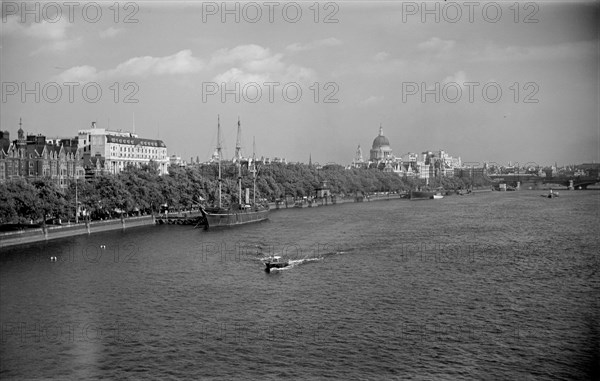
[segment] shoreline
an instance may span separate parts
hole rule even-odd
[[[158,225],[164,223],[168,223],[168,219],[160,216],[153,216],[129,217],[122,219],[98,221],[93,221],[89,223],[70,224],[57,226],[50,225],[45,228],[23,229],[23,230],[0,233],[0,249],[41,242],[87,234],[116,230],[124,230],[128,228],[153,225]],[[392,195],[380,195],[362,199],[351,198],[339,199],[334,202],[327,202],[322,199],[315,201],[310,205],[305,205],[302,207],[311,207],[334,206],[338,204],[357,202],[366,202],[402,199],[398,194]],[[291,209],[298,208],[291,204],[287,207],[283,204],[269,203],[269,207],[273,211],[284,209]],[[189,213],[189,217],[193,217],[194,213]]]
[[[331,197],[317,198],[310,201],[306,200],[301,204],[298,205],[294,203],[276,202],[268,202],[270,210],[294,209],[310,208],[328,206],[334,206],[338,204],[361,202],[365,202],[380,201],[402,199],[402,197],[398,194],[390,194],[388,195],[360,196],[349,198],[338,198],[334,201]]]
[[[0,249],[27,244],[40,242],[86,234],[115,230],[124,230],[128,228],[151,225],[156,225],[155,216],[142,216],[140,217],[130,217],[122,219],[99,221],[95,221],[88,223],[71,224],[56,226],[48,226],[45,228],[25,229],[17,231],[0,233]]]
[[[72,224],[56,226],[47,226],[45,230],[41,228],[30,229],[0,233],[0,249],[40,242],[45,242],[56,239],[115,230],[124,230],[128,228],[153,225],[159,225],[162,220],[165,223],[169,223],[165,217],[149,215],[151,216],[129,217],[122,219],[98,221],[87,223]],[[311,203],[307,202],[301,206],[297,206],[290,204],[287,206],[283,203],[278,204],[274,203],[268,203],[271,211],[287,209],[333,206],[339,204],[393,200],[402,200],[403,198],[397,194],[363,197],[338,199],[334,202],[323,199],[316,199]],[[492,189],[474,189],[473,193],[491,192]],[[524,189],[523,191],[536,191],[532,190]],[[189,218],[195,213],[189,213]]]

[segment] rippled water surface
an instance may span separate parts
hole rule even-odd
[[[198,378],[278,379],[286,377],[309,379],[590,379],[599,377],[600,260],[599,255],[600,191],[563,192],[557,199],[540,198],[537,191],[485,193],[432,201],[395,200],[304,209],[273,211],[269,221],[243,227],[205,232],[185,226],[159,226],[103,233],[2,250],[0,274],[2,340],[1,347],[1,379],[39,379],[128,378],[141,379]],[[276,253],[291,259],[291,267],[266,274],[260,258]],[[58,262],[49,262],[49,256],[58,256]]]

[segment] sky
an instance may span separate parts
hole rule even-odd
[[[442,149],[467,163],[525,163],[566,165],[600,160],[599,73],[599,43],[600,5],[595,1],[483,2],[401,2],[356,1],[324,2],[149,2],[45,3],[2,2],[0,73],[1,81],[0,130],[8,130],[14,140],[22,117],[25,133],[67,138],[96,122],[98,127],[135,132],[144,138],[159,138],[167,144],[168,154],[208,161],[217,144],[217,120],[220,116],[224,156],[234,156],[238,117],[242,126],[243,155],[252,156],[254,139],[257,157],[284,157],[289,161],[350,164],[359,144],[366,158],[381,125],[396,156]]]

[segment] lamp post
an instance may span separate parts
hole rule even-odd
[[[75,199],[75,223],[78,224],[78,183],[77,172],[75,175],[75,186],[76,190]]]

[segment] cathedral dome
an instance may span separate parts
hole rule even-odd
[[[374,139],[372,147],[374,149],[378,149],[383,146],[388,146],[390,145],[389,141],[385,136],[381,135],[379,136],[378,136]]]
[[[374,150],[378,149],[382,147],[388,146],[390,145],[389,141],[383,134],[382,128],[380,125],[380,128],[379,135],[375,138],[373,142],[372,149]]]

